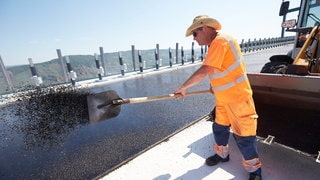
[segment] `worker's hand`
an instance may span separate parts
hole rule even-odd
[[[176,97],[176,99],[182,98],[183,101],[185,98],[186,93],[186,89],[180,87],[180,88],[175,91],[174,94],[178,95]]]

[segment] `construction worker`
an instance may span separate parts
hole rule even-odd
[[[261,174],[261,162],[258,155],[256,138],[257,120],[258,116],[256,112],[254,102],[252,96],[252,90],[246,75],[245,65],[243,61],[240,47],[236,40],[232,37],[217,31],[221,29],[221,25],[217,20],[206,15],[202,15],[194,18],[193,22],[186,32],[186,37],[193,35],[193,38],[202,46],[208,46],[208,51],[204,61],[200,68],[193,73],[174,93],[179,94],[184,98],[187,89],[197,84],[203,80],[208,76],[209,77],[212,90],[216,98],[215,123],[213,123],[213,132],[215,141],[214,150],[216,154],[206,159],[206,164],[210,167],[221,162],[225,162],[229,161],[228,141],[230,133],[230,126],[232,129],[234,138],[243,157],[243,166],[249,173],[249,179],[262,179]]]

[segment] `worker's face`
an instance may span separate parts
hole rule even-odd
[[[204,26],[196,29],[192,32],[194,40],[197,41],[197,42],[200,46],[205,45],[210,45],[210,44],[212,40],[210,37],[210,33],[209,29],[210,30],[207,26]]]
[[[194,40],[198,42],[199,45],[204,45],[202,44],[201,44],[201,40],[202,38],[200,37],[203,37],[203,27],[201,27],[196,29],[192,32],[193,38]]]

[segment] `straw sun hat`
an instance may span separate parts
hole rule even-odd
[[[198,28],[203,26],[204,25],[214,28],[216,30],[220,30],[221,28],[221,24],[217,20],[210,17],[206,15],[201,15],[196,17],[195,17],[191,26],[187,29],[186,33],[186,37],[190,36],[194,30]]]

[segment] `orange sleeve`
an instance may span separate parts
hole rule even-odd
[[[211,43],[204,61],[203,64],[204,65],[210,66],[219,69],[221,69],[223,61],[225,57],[226,52],[228,48],[228,43],[224,38],[217,36]]]

